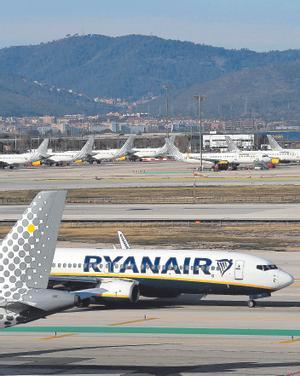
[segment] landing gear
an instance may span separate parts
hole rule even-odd
[[[80,299],[76,305],[78,306],[76,307],[83,308],[87,308],[90,304],[91,303],[90,299],[86,298],[88,299],[81,300]]]
[[[248,307],[251,308],[255,308],[256,304],[256,301],[252,299],[248,300]]]

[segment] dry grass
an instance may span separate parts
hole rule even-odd
[[[210,248],[239,249],[249,251],[258,249],[284,251],[300,251],[300,224],[292,224],[286,223],[278,224],[264,224],[260,223],[246,224],[227,224],[219,225],[202,223],[189,225],[181,224],[177,224],[171,225],[159,222],[155,223],[148,223],[134,224],[130,223],[100,224],[76,224],[64,223],[61,227],[59,238],[60,240],[93,244],[101,243],[110,246],[118,243],[116,232],[121,229],[126,235],[132,246],[156,246],[180,248]],[[0,226],[0,236],[4,236],[7,232],[9,228],[8,226]]]
[[[300,187],[293,185],[285,185],[243,186],[237,186],[207,186],[192,188],[194,187],[170,187],[138,188],[120,188],[72,189],[68,191],[67,202],[72,203],[112,204],[149,203],[216,203],[257,203],[261,202],[266,203],[300,203]],[[38,191],[32,190],[28,191],[6,191],[0,192],[0,204],[10,204],[29,203]]]

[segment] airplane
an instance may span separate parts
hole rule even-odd
[[[271,153],[272,155],[276,155],[280,162],[283,163],[287,163],[294,162],[299,163],[300,161],[300,150],[298,149],[286,149],[281,147],[274,138],[273,136],[269,135],[267,135],[268,140],[271,148]]]
[[[3,328],[25,323],[39,319],[74,306],[78,300],[77,296],[64,291],[56,291],[47,288],[49,280],[49,275],[54,256],[59,226],[63,211],[66,192],[62,191],[39,192],[21,217],[0,244],[0,327]]]
[[[12,169],[17,166],[28,164],[32,164],[36,162],[44,159],[48,157],[47,151],[49,140],[50,139],[45,139],[40,145],[37,149],[32,152],[25,153],[19,154],[1,154],[0,157],[0,167],[4,168],[8,166],[11,170]]]
[[[144,157],[145,158],[154,158],[163,156],[167,156],[168,148],[168,141],[167,143],[168,138],[166,138],[166,142],[165,143],[162,147],[156,148],[130,148],[132,149],[128,151],[128,154],[131,160],[137,160],[142,161]],[[174,141],[175,136],[173,134],[170,138],[171,142]]]
[[[115,160],[119,158],[127,155],[127,152],[130,152],[132,148],[135,136],[136,135],[130,135],[124,144],[120,149],[97,150],[93,150],[93,155],[90,157],[89,162],[92,163],[95,161],[99,164],[100,164],[102,160]]]
[[[52,165],[61,166],[65,164],[69,165],[73,162],[85,160],[89,159],[93,153],[92,149],[94,144],[94,136],[89,136],[88,140],[87,141],[80,151],[75,151],[57,152],[51,153],[46,159],[46,164]]]
[[[202,163],[205,168],[213,168],[217,167],[221,169],[228,169],[229,167],[235,171],[239,166],[257,166],[265,168],[268,164],[272,163],[272,158],[264,152],[265,153],[256,154],[252,152],[244,151],[238,151],[218,152],[206,153],[208,152],[202,153]],[[200,163],[200,153],[181,153],[178,149],[174,144],[169,143],[168,148],[168,155],[179,161],[190,163]]]
[[[140,297],[174,298],[183,293],[188,294],[197,294],[201,297],[211,294],[230,295],[245,295],[249,297],[248,304],[250,308],[255,307],[257,299],[271,296],[272,293],[288,286],[294,282],[293,277],[266,259],[252,255],[226,251],[196,250],[173,250],[161,249],[157,250],[131,249],[125,237],[121,241],[121,249],[111,249],[57,248],[54,258],[49,281],[49,288],[71,290],[75,294],[79,294],[80,301],[79,306],[86,307],[90,304],[106,304],[123,301],[136,303]],[[80,294],[76,290],[80,288]]]

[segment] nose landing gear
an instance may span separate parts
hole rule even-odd
[[[248,307],[251,308],[255,308],[256,306],[256,301],[252,299],[249,299],[247,305],[248,303]]]

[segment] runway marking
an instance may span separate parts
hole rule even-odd
[[[278,342],[276,343],[283,344],[290,344],[300,342],[300,338],[295,338],[297,339],[286,340]]]
[[[150,317],[148,318],[147,318],[135,320],[128,321],[115,323],[111,324],[108,325],[110,326],[118,326],[130,324],[142,322],[154,320],[155,320],[159,319],[155,317]]]
[[[51,333],[55,332],[59,333],[82,333],[97,334],[101,333],[110,334],[158,334],[189,335],[209,335],[250,336],[266,336],[289,337],[300,337],[300,329],[259,329],[239,328],[241,329],[233,328],[216,328],[182,327],[150,327],[140,326],[123,327],[101,326],[39,326],[25,327],[14,327],[2,329],[2,333],[9,332],[40,332]]]
[[[53,335],[48,337],[40,338],[43,340],[47,340],[58,339],[66,337],[74,336],[77,333],[64,333],[66,334],[57,335]]]

